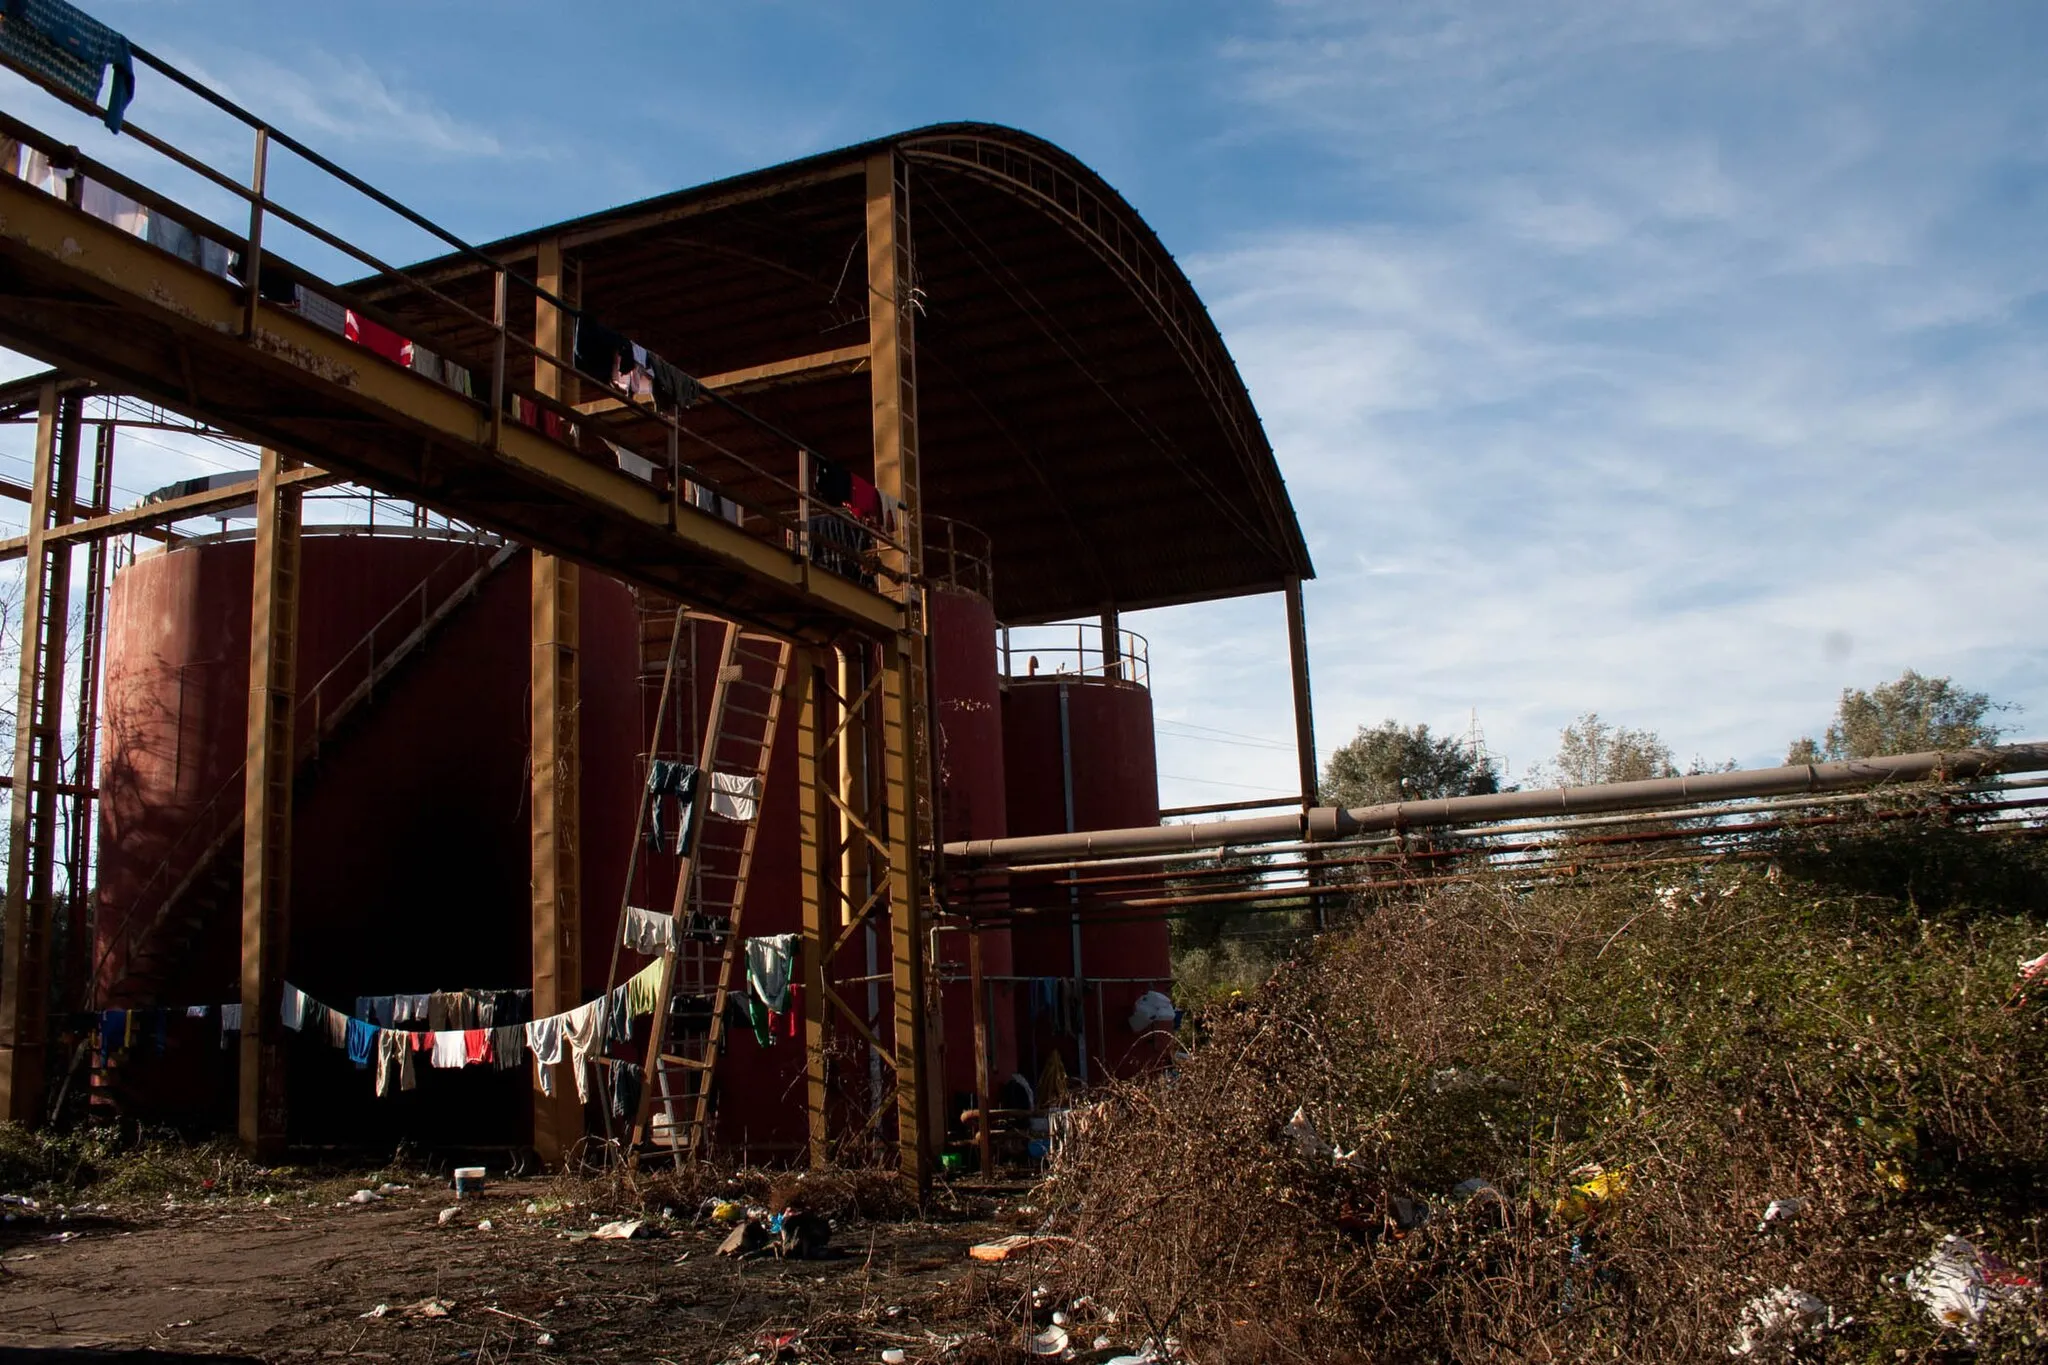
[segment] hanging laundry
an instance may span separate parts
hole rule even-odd
[[[492,1031],[484,1028],[465,1030],[463,1036],[466,1060],[469,1065],[482,1065],[494,1060]]]
[[[398,997],[390,995],[370,997],[369,1001],[370,1011],[364,1016],[381,1027],[389,1027],[397,1023],[397,1005]]]
[[[322,1005],[323,1023],[328,1044],[337,1050],[346,1048],[350,1018]]]
[[[644,968],[626,983],[624,1011],[629,1018],[637,1018],[653,1013],[657,1007],[662,975],[662,964],[656,962]]]
[[[149,211],[136,201],[110,187],[88,178],[81,187],[80,207],[86,213],[116,226],[133,235],[147,238]]]
[[[389,1095],[393,1089],[410,1090],[416,1088],[417,1081],[409,1035],[391,1030],[384,1030],[378,1034],[376,1041],[376,1064],[375,1093],[380,1097]]]
[[[526,1055],[525,1038],[526,1030],[523,1024],[498,1025],[492,1032],[492,1054],[496,1069],[509,1070],[520,1066]]]
[[[164,1055],[168,1049],[168,1027],[169,1011],[160,1009],[152,1011],[154,1028],[154,1051],[156,1055]]]
[[[658,355],[648,354],[646,365],[651,374],[652,395],[658,411],[666,414],[696,406],[703,399],[705,391],[698,381]]]
[[[789,1008],[789,990],[797,943],[796,934],[783,934],[748,939],[745,943],[748,984],[754,995],[769,1011],[781,1011]]]
[[[627,1012],[628,985],[623,983],[606,995],[607,1023],[606,1037],[608,1042],[624,1043],[630,1041],[631,1031],[631,1019]]]
[[[300,286],[296,290],[295,303],[298,313],[307,320],[333,333],[346,335],[347,310],[339,303]]]
[[[770,1047],[774,1045],[774,1036],[771,1030],[771,1014],[758,998],[749,993],[745,1003],[745,1014],[746,1022],[759,1046]]]
[[[208,1017],[211,1011],[211,1007],[203,1005],[186,1007],[186,1017],[204,1020]]]
[[[467,1064],[468,1058],[464,1032],[460,1030],[438,1030],[433,1032],[431,1065],[438,1069],[458,1069]]]
[[[860,520],[873,525],[880,525],[882,512],[878,491],[875,485],[865,478],[853,473],[850,478],[850,488],[846,503]]]
[[[128,1011],[113,1009],[102,1012],[99,1019],[100,1057],[102,1065],[111,1057],[123,1052],[126,1046],[128,1022]]]
[[[411,368],[417,373],[438,383],[442,381],[442,363],[439,357],[424,347],[415,344],[412,351]]]
[[[606,1040],[609,1014],[606,998],[600,997],[562,1016],[562,1037],[568,1044],[579,1098],[588,1102],[589,1062],[601,1054]]]
[[[7,0],[0,12],[0,51],[44,80],[97,105],[101,85],[110,66],[113,73],[103,120],[108,129],[118,135],[136,87],[131,50],[125,37],[62,0]]]
[[[296,1031],[303,1029],[307,999],[306,995],[297,988],[287,984],[282,988],[281,1021],[286,1028]]]
[[[813,491],[820,500],[835,506],[848,505],[853,493],[853,475],[849,469],[814,452],[809,456],[812,475]]]
[[[544,1095],[554,1095],[553,1067],[563,1059],[564,1016],[556,1015],[545,1018],[532,1020],[525,1025],[526,1043],[535,1063],[536,1086]]]
[[[154,211],[149,214],[145,229],[145,241],[195,266],[200,264],[198,239],[189,227],[159,211]]]
[[[712,813],[727,819],[742,822],[752,821],[757,813],[761,790],[759,779],[752,776],[736,774],[714,773],[709,803]]]
[[[642,1068],[635,1064],[620,1061],[612,1063],[611,1100],[611,1113],[614,1118],[624,1120],[637,1115]]]
[[[365,996],[355,997],[353,1013],[355,1018],[370,1019],[374,1018],[371,997]]]
[[[622,921],[622,944],[636,952],[652,957],[676,946],[677,939],[675,922],[672,915],[629,906]]]
[[[496,992],[479,992],[471,992],[474,1003],[474,1026],[490,1030],[497,1024]]]
[[[888,493],[877,490],[880,509],[879,526],[883,533],[892,537],[900,537],[903,521],[902,515],[904,506],[902,500]]]
[[[679,761],[655,760],[649,766],[649,789],[652,799],[649,812],[648,842],[651,849],[685,855],[693,845],[691,825],[694,817],[694,799],[698,770],[695,765]],[[665,799],[672,799],[676,804],[677,829],[672,847],[665,841],[663,833]]]
[[[609,382],[622,368],[630,371],[633,365],[630,346],[626,338],[606,327],[587,314],[576,314],[573,320],[572,359],[576,369],[593,378]]]
[[[442,381],[449,388],[470,397],[475,397],[470,372],[468,368],[443,359],[442,366]]]
[[[655,482],[659,467],[652,461],[644,458],[610,441],[605,442],[614,455],[618,468],[629,476],[648,483]]]
[[[229,1046],[229,1035],[240,1034],[242,1023],[242,1006],[238,1003],[220,1005],[221,1031],[220,1047],[225,1051]]]
[[[346,1021],[346,1044],[349,1060],[359,1067],[367,1067],[372,1059],[373,1050],[382,1031],[362,1018],[351,1018]]]
[[[437,1032],[456,1027],[456,1006],[454,997],[448,992],[433,992],[428,995],[427,1020],[430,1030]]]
[[[345,338],[398,365],[410,367],[413,355],[413,343],[390,329],[349,309],[345,310],[343,334]]]

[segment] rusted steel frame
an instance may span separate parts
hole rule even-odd
[[[113,536],[140,531],[146,534],[150,525],[180,520],[221,508],[238,506],[250,502],[256,493],[257,477],[253,474],[248,482],[125,509],[51,528],[41,537],[46,544],[101,540]],[[321,487],[341,481],[341,477],[316,468],[295,468],[279,478],[281,488]],[[22,557],[27,551],[27,536],[0,540],[0,563]]]
[[[41,1122],[47,1060],[55,842],[54,811],[61,742],[61,719],[69,595],[69,550],[44,545],[48,524],[75,503],[81,396],[48,383],[41,389],[28,528],[31,548],[24,577],[4,933],[0,955],[0,1116],[25,1125]]]
[[[300,491],[280,480],[292,460],[266,447],[258,481],[249,656],[248,744],[244,767],[243,866],[241,917],[241,1001],[244,1020],[239,1081],[238,1131],[243,1148],[258,1160],[275,1161],[285,1147],[288,1115],[285,1050],[280,1009],[289,956],[294,724],[300,577]]]
[[[1135,214],[1114,206],[1066,172],[1035,155],[972,137],[953,136],[926,142],[903,143],[903,156],[921,164],[941,165],[1031,203],[1068,225],[1078,240],[1127,283],[1177,350],[1233,439],[1239,461],[1251,473],[1263,506],[1264,522],[1253,522],[1192,463],[1183,467],[1230,519],[1292,569],[1306,568],[1306,559],[1275,539],[1274,527],[1292,523],[1267,481],[1258,477],[1256,454],[1263,442],[1256,415],[1235,379],[1236,368],[1206,315],[1197,321],[1183,305],[1195,297],[1190,284]],[[1040,182],[1052,181],[1056,189],[1049,194]]]
[[[80,652],[80,680],[73,723],[77,741],[69,792],[62,792],[73,802],[69,823],[70,843],[66,882],[69,904],[64,971],[58,1009],[66,1011],[82,1009],[91,954],[89,899],[93,878],[92,841],[96,826],[94,804],[97,800],[98,717],[108,578],[107,544],[104,539],[88,543]],[[97,427],[88,504],[102,505],[111,493],[116,427],[104,421]]]
[[[614,936],[607,976],[607,993],[618,984],[618,969],[623,945],[625,918],[631,903],[634,883],[638,873],[649,815],[655,800],[652,783],[643,781],[631,834],[620,903],[620,933]],[[685,634],[685,608],[678,606],[672,620],[670,647],[659,691],[652,734],[649,738],[648,758],[650,763],[661,750],[660,742],[667,717]],[[652,1090],[651,1080],[643,1089]]]
[[[985,1177],[993,1168],[992,1136],[990,1119],[993,1091],[989,1000],[983,973],[983,951],[980,924],[971,924],[968,930],[969,984],[975,1054],[978,1167]]]

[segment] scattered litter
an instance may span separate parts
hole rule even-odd
[[[484,1219],[479,1222],[476,1229],[481,1232],[489,1232],[494,1230],[493,1222],[489,1219]]]
[[[1000,1262],[1041,1246],[1067,1244],[1072,1238],[1058,1235],[1013,1234],[988,1243],[972,1245],[969,1249],[969,1256],[977,1261]]]
[[[709,1220],[715,1224],[723,1225],[732,1223],[744,1217],[747,1209],[737,1201],[722,1201],[713,1199],[709,1201]]]
[[[654,1230],[646,1227],[643,1219],[607,1221],[590,1235],[600,1240],[627,1240],[642,1237],[650,1237],[654,1235]]]
[[[747,1257],[763,1250],[769,1245],[770,1234],[764,1222],[748,1219],[736,1225],[721,1243],[717,1250],[717,1255],[731,1257]]]
[[[47,1236],[44,1240],[62,1243],[68,1242],[77,1238],[80,1234],[75,1231],[69,1230]]]
[[[881,1352],[880,1358],[884,1365],[903,1365],[907,1358],[907,1352],[902,1348],[888,1348]]]
[[[359,1319],[381,1319],[387,1316],[391,1310],[388,1304],[379,1303],[370,1310],[359,1315]]]
[[[1979,1250],[1973,1243],[1953,1233],[1943,1239],[1930,1256],[1906,1275],[1906,1288],[1941,1325],[1958,1328],[1967,1335],[1990,1311],[2039,1292],[2038,1281],[2019,1272],[1996,1256]]]
[[[1553,1210],[1554,1214],[1568,1222],[1588,1221],[1601,1212],[1602,1206],[1617,1200],[1629,1190],[1630,1180],[1626,1170],[1606,1170],[1596,1164],[1575,1171],[1574,1175],[1587,1177],[1573,1187],[1558,1201]]]
[[[381,1196],[388,1196],[395,1193],[407,1192],[411,1190],[411,1185],[386,1182],[379,1186],[375,1192]]]
[[[448,1317],[455,1306],[454,1301],[435,1297],[427,1297],[396,1311],[408,1316],[435,1319]]]
[[[542,1332],[537,1335],[535,1339],[537,1345],[543,1347],[551,1347],[554,1343],[554,1338],[550,1333]]]
[[[1298,1107],[1284,1130],[1286,1134],[1301,1154],[1311,1158],[1328,1158],[1334,1154],[1335,1148],[1323,1139],[1306,1115],[1304,1108]]]
[[[1774,1226],[1790,1225],[1804,1210],[1809,1202],[1804,1198],[1791,1197],[1769,1201],[1762,1220],[1758,1226],[1758,1232],[1764,1232]]]
[[[1751,1300],[1744,1307],[1739,1319],[1735,1339],[1728,1348],[1730,1355],[1750,1356],[1773,1346],[1790,1346],[1818,1340],[1828,1331],[1848,1324],[1849,1318],[1837,1320],[1832,1310],[1817,1296],[1783,1285]]]
[[[459,1215],[460,1211],[457,1207],[452,1206],[441,1209],[437,1215],[437,1225],[445,1226],[451,1223]]]
[[[367,1188],[357,1190],[351,1195],[346,1202],[359,1205],[366,1205],[381,1201],[383,1197],[377,1191]]]
[[[1069,1347],[1069,1335],[1065,1329],[1055,1325],[1029,1338],[1026,1343],[1029,1353],[1040,1356],[1058,1356],[1066,1354]]]
[[[465,1198],[482,1192],[485,1184],[486,1168],[478,1166],[456,1168],[453,1173],[454,1190],[459,1198]]]
[[[0,1194],[0,1204],[13,1205],[33,1210],[39,1208],[37,1201],[32,1198],[16,1194]]]

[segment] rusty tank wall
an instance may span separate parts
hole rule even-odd
[[[935,582],[927,592],[931,682],[942,827],[937,841],[996,837],[1008,832],[1001,689],[995,613],[988,598],[963,586]],[[949,1113],[957,1113],[974,1094],[977,1070],[968,935],[955,930],[938,933],[932,968],[942,982],[941,1072]],[[1000,980],[987,985],[992,1080],[998,1089],[1016,1067],[1013,984]],[[1014,973],[1011,933],[1004,927],[981,933],[982,971],[986,977],[1009,977]]]
[[[1153,825],[1159,821],[1156,751],[1150,691],[1140,683],[1094,675],[1044,675],[1009,678],[1002,699],[1008,828],[1011,835]],[[1083,991],[1084,1032],[1078,1035],[1059,1018],[1053,987],[1023,985],[1017,1013],[1018,1047],[1027,1077],[1035,1083],[1054,1049],[1060,1052],[1070,1075],[1076,1074],[1085,1037],[1091,1079],[1099,1079],[1104,1066],[1121,1073],[1137,1069],[1152,1057],[1133,1050],[1138,1038],[1127,1025],[1132,1005],[1147,989],[1164,989],[1171,972],[1169,934],[1164,919],[1091,923],[1084,918],[1080,934],[1080,975],[1088,979],[1119,978]],[[1013,932],[1015,971],[1021,977],[1048,980],[1075,976],[1073,921],[1063,910],[1068,893],[1054,884],[1020,884],[1014,889],[1018,905],[1039,907],[1038,913],[1021,915]]]
[[[528,718],[530,557],[522,552],[496,571],[301,771],[295,802],[288,979],[324,1002],[349,1010],[357,996],[463,988],[514,989],[530,986]],[[110,590],[105,672],[97,946],[103,991],[126,975],[118,946],[120,917],[182,832],[226,784],[237,804],[245,734],[252,543],[232,536],[143,555],[117,575]],[[586,573],[581,596],[583,973],[587,996],[603,986],[635,796],[635,647],[630,599],[621,584]],[[518,1146],[530,1139],[530,1068],[423,1073],[417,1090],[382,1099],[343,1053],[308,1044],[290,1052],[291,1140],[311,1145],[385,1143],[404,1137],[449,1144]],[[452,585],[489,557],[490,547],[423,535],[326,533],[310,527],[302,543],[298,677],[302,696],[422,580]],[[161,1056],[153,1039],[138,1039],[120,1081],[142,1112],[174,1121],[232,1127],[237,1050],[219,1047],[219,1021],[175,1018]],[[239,998],[239,908],[230,894],[200,906],[205,927],[153,993],[161,1005],[216,1005]],[[223,855],[239,866],[239,843]]]

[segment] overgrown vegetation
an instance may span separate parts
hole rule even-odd
[[[2048,949],[2048,861],[2037,844],[1881,822],[1799,838],[1776,859],[1589,884],[1467,884],[1377,906],[1280,969],[1255,995],[1206,1013],[1189,1059],[1172,1079],[1120,1088],[1054,1172],[1072,1283],[1218,1360],[1454,1359],[1725,1359],[1747,1303],[1787,1284],[1827,1303],[1837,1323],[1776,1357],[1919,1361],[1974,1348],[1985,1359],[2048,1359],[2048,1324],[2037,1296],[1963,1332],[1939,1327],[1901,1278],[1954,1231],[2038,1278],[2048,1166],[2048,1012],[2014,996],[2015,963]],[[1797,1217],[1759,1229],[1771,1200],[1806,1200]]]

